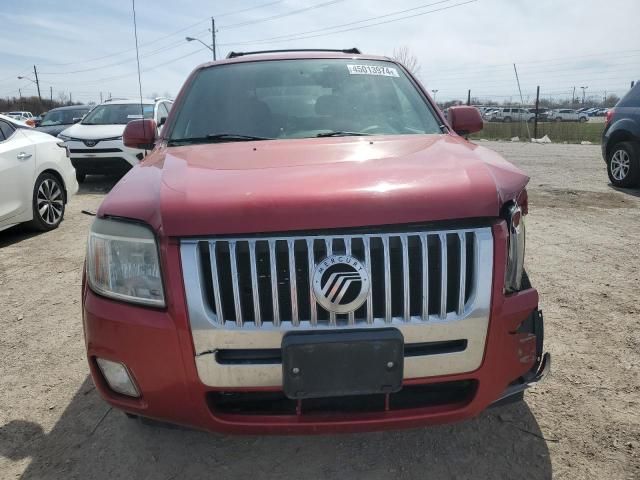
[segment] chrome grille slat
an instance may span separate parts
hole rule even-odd
[[[446,318],[447,312],[447,283],[448,279],[447,276],[448,272],[447,244],[447,233],[439,233],[440,249],[440,270],[441,274],[440,297],[440,310],[439,315],[441,319]]]
[[[466,294],[465,290],[466,286],[466,233],[462,232],[461,234],[459,231],[458,236],[460,247],[459,246],[460,256],[460,267],[458,276],[459,278],[459,283],[458,292],[459,292],[457,305],[457,315],[461,316],[464,311]]]
[[[270,239],[268,243],[269,245],[269,257],[270,267],[271,287],[273,311],[273,322],[274,326],[280,326],[279,296],[277,275],[276,254],[276,239]]]
[[[428,247],[428,236],[423,233],[420,237],[422,266],[422,280],[421,303],[421,316],[422,320],[428,320],[429,312],[428,314],[429,302],[429,270]]]
[[[232,286],[236,320],[236,325],[241,327],[243,323],[243,319],[242,308],[240,298],[240,290],[237,263],[237,241],[229,241],[229,250],[232,281]]]
[[[401,235],[400,237],[402,248],[402,258],[403,280],[403,318],[406,323],[410,320],[410,283],[408,241],[408,235]]]
[[[346,237],[344,241],[345,243],[345,253],[348,255],[352,255],[352,250],[351,237]],[[354,325],[355,323],[355,314],[354,312],[350,312],[349,314],[348,312],[348,324],[350,325]]]
[[[392,304],[391,281],[391,274],[389,236],[382,237],[383,247],[383,254],[384,282],[385,314],[384,318],[386,323],[391,323],[392,317]]]
[[[373,323],[373,301],[372,288],[370,288],[367,295],[366,304],[366,323],[370,325]],[[370,239],[367,235],[363,239],[365,255],[365,260],[367,271],[369,278],[371,278],[371,260]]]
[[[298,296],[297,291],[297,280],[296,276],[297,274],[295,258],[295,240],[287,240],[288,252],[289,276],[291,303],[291,314],[292,312],[291,320],[294,326],[299,326],[298,309],[297,300]]]
[[[214,301],[216,312],[218,316],[222,315],[223,309],[220,290],[220,285],[218,277],[218,271],[216,253],[216,242],[210,240],[209,244],[210,260],[210,267],[212,275],[212,281],[214,296]]]
[[[211,324],[226,328],[289,328],[376,326],[409,324],[458,319],[473,315],[480,281],[491,282],[478,276],[482,258],[492,247],[493,240],[490,227],[460,229],[413,231],[386,233],[361,233],[297,236],[253,236],[246,238],[182,239],[181,248],[185,253],[182,258],[186,285],[196,285],[202,299],[210,308],[202,313]],[[316,301],[313,286],[313,274],[317,263],[329,255],[345,253],[364,263],[372,284],[362,306],[352,312],[340,315],[328,311]],[[187,281],[186,272],[195,272],[197,279]]]
[[[251,273],[252,293],[253,299],[255,324],[259,327],[262,323],[261,318],[260,294],[258,282],[256,252],[256,240],[250,240],[249,243],[250,267]]]
[[[310,322],[312,326],[317,326],[317,305],[314,294],[313,289],[313,272],[315,264],[314,245],[314,239],[306,238],[307,249],[308,271],[309,292],[310,308]]]

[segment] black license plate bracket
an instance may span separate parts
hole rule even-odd
[[[287,333],[282,340],[283,387],[285,395],[292,399],[318,398],[338,396],[394,393],[402,388],[404,349],[404,340],[400,331],[394,328],[384,329],[363,329],[342,331],[296,332]]]

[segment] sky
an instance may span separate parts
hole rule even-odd
[[[476,98],[499,101],[518,101],[520,96],[513,65],[517,67],[523,99],[529,104],[535,97],[536,86],[540,85],[542,98],[563,98],[582,97],[583,88],[587,98],[601,99],[607,93],[624,94],[632,80],[640,80],[640,0],[396,0],[392,2],[376,0],[237,0],[233,2],[197,0],[136,0],[142,95],[176,95],[192,68],[211,59],[211,51],[199,42],[186,42],[187,35],[211,44],[211,15],[216,19],[216,49],[219,59],[232,50],[258,50],[284,48],[358,48],[365,53],[391,56],[399,47],[407,47],[419,63],[419,79],[440,101],[466,98],[468,88]],[[100,96],[129,97],[139,95],[131,0],[0,0],[0,97],[36,95],[33,66],[37,67],[43,97],[71,94],[73,101],[100,102]]]

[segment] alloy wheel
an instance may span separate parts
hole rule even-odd
[[[624,149],[617,150],[612,156],[610,163],[611,174],[615,180],[620,181],[624,180],[627,176],[629,172],[630,168],[630,158],[628,153]]]
[[[56,225],[60,220],[62,216],[64,207],[64,200],[61,188],[54,180],[48,178],[43,180],[38,188],[36,200],[38,212],[42,220],[49,225]]]

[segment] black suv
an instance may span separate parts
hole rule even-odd
[[[603,157],[607,164],[608,175],[612,184],[617,187],[635,187],[640,186],[640,82],[636,82],[635,86],[617,103],[615,107],[607,112],[605,129],[603,133],[602,144]]]

